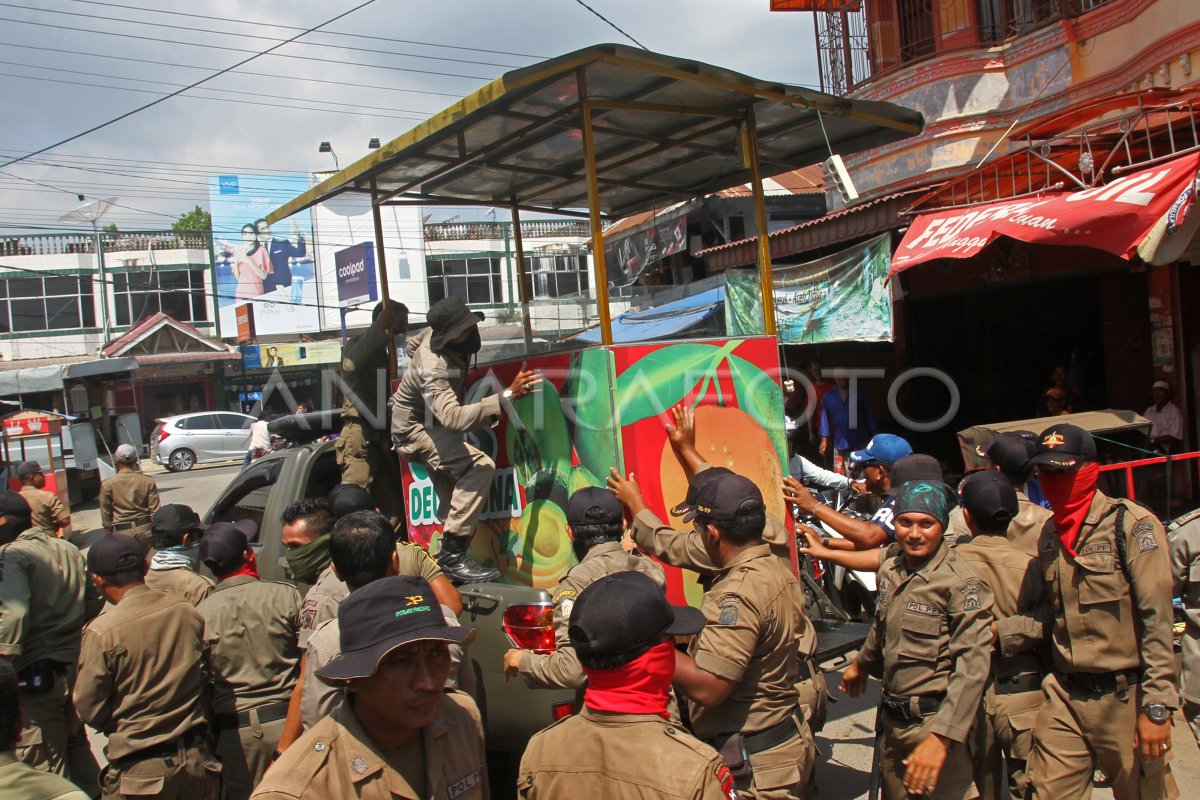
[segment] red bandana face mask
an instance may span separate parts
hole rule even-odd
[[[256,579],[260,579],[256,564],[256,556],[252,551],[250,556],[240,568],[229,574],[217,577],[221,580],[225,580],[242,575],[247,575]]]
[[[1039,481],[1045,497],[1051,504],[1055,525],[1063,547],[1073,558],[1077,556],[1075,546],[1095,493],[1099,474],[1098,464],[1090,463],[1073,472],[1039,472]]]
[[[597,711],[630,714],[655,714],[669,719],[667,711],[668,692],[675,674],[675,650],[673,642],[668,641],[659,644],[624,666],[611,670],[594,670],[583,668],[589,682],[584,697],[585,706]]]

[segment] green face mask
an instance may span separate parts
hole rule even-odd
[[[325,534],[307,544],[286,550],[285,557],[295,580],[302,583],[313,583],[321,571],[330,563],[329,546],[330,534]]]

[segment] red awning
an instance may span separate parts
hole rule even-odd
[[[917,216],[892,258],[891,277],[917,264],[936,259],[973,257],[998,238],[1004,236],[1035,244],[1084,246],[1103,250],[1129,260],[1138,253],[1151,264],[1173,260],[1194,234],[1200,213],[1187,214],[1196,196],[1197,173],[1200,168],[1200,152],[1195,152],[1112,180],[1103,185],[1074,192],[1052,192],[1021,199],[956,208]]]

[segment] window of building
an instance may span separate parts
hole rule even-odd
[[[577,255],[525,257],[525,286],[528,297],[533,300],[551,299],[576,296],[587,293],[589,287],[587,259]]]
[[[75,329],[95,326],[95,318],[91,277],[59,276],[47,276],[13,279],[0,282],[0,332],[34,332]]]
[[[208,320],[207,304],[204,292],[204,270],[177,270],[171,271],[113,273],[115,323],[124,326],[133,325],[160,311],[181,322],[203,322]]]
[[[503,302],[502,278],[503,270],[503,259],[490,257],[464,259],[428,260],[427,265],[427,277],[430,304],[451,296],[458,297],[470,304],[495,304]]]

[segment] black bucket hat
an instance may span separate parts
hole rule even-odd
[[[427,313],[427,320],[432,330],[430,345],[435,352],[440,352],[448,342],[456,338],[472,326],[484,320],[484,314],[471,310],[461,298],[451,296],[444,298],[433,305]]]
[[[468,642],[473,639],[476,632],[475,628],[453,627],[448,624],[428,582],[416,576],[393,576],[374,581],[351,593],[338,607],[340,655],[316,672],[317,677],[328,683],[338,683],[352,679],[369,677],[375,674],[383,657],[396,648],[414,642],[423,641]]]

